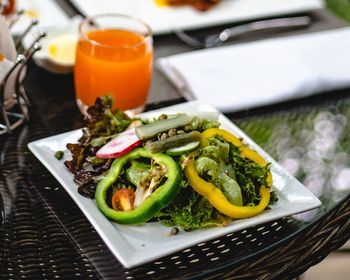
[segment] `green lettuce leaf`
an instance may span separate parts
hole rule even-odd
[[[168,226],[178,226],[187,231],[207,227],[222,225],[227,224],[229,219],[220,214],[207,200],[207,199],[195,192],[188,184],[187,180],[183,179],[181,183],[181,188],[179,193],[172,203],[157,214],[156,218],[164,224]]]

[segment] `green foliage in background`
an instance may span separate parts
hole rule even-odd
[[[320,198],[326,207],[333,204],[328,202],[333,199],[337,200],[348,195],[349,185],[348,175],[343,172],[350,169],[350,99],[344,99],[320,106],[308,106],[297,109],[278,112],[271,114],[252,116],[248,118],[235,119],[235,123],[243,130],[259,145],[264,149],[276,160],[287,169],[290,174],[296,177],[306,186],[315,192],[324,194]]]
[[[337,14],[345,19],[350,22],[350,0],[327,0],[325,1],[328,8],[332,10]]]

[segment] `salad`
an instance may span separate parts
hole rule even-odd
[[[80,194],[95,199],[98,209],[109,219],[120,224],[141,224],[152,221],[159,221],[168,226],[177,227],[187,231],[207,227],[228,225],[232,220],[251,217],[260,214],[278,199],[272,188],[272,177],[269,164],[256,152],[244,144],[242,140],[220,127],[220,123],[213,116],[201,117],[180,113],[172,115],[163,114],[153,119],[130,118],[120,110],[112,110],[112,98],[108,96],[97,98],[95,105],[88,109],[89,116],[81,138],[75,143],[66,144],[73,158],[64,164],[72,172]]]

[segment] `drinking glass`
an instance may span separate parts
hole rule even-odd
[[[114,98],[114,107],[123,110],[132,115],[141,112],[145,105],[151,81],[153,52],[151,31],[147,24],[130,16],[113,14],[106,14],[88,18],[82,21],[79,28],[80,37],[78,42],[74,72],[76,95],[76,101],[81,112],[86,114],[87,107],[94,104],[96,98],[105,95],[112,95]]]

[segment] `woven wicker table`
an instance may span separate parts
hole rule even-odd
[[[110,252],[92,226],[62,187],[27,149],[27,142],[74,129],[82,126],[82,119],[75,105],[72,75],[56,76],[31,65],[27,73],[26,86],[32,102],[31,121],[10,135],[0,138],[0,223],[0,279],[58,279],[62,278],[69,279],[206,279],[290,279],[301,274],[311,266],[319,262],[331,252],[346,242],[350,236],[350,141],[348,137],[350,130],[350,107],[349,90],[345,90],[251,110],[226,115],[232,120],[317,195],[323,203],[321,208],[227,235],[221,238],[200,244],[147,264],[131,269],[125,269]],[[148,110],[184,102],[159,74],[155,74]],[[157,56],[189,50],[170,35],[155,39]]]

